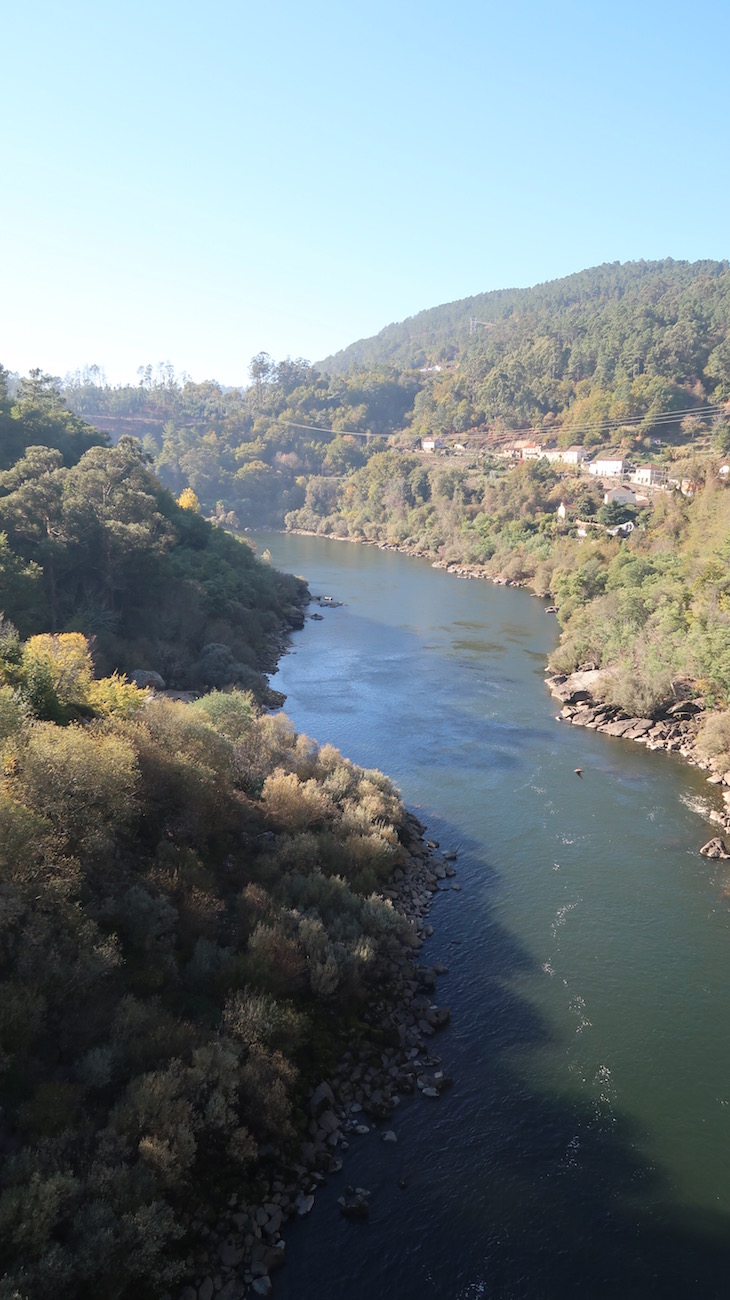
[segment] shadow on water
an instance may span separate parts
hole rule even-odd
[[[725,1217],[690,1228],[680,1205],[669,1214],[670,1190],[664,1172],[639,1157],[639,1138],[630,1119],[613,1108],[550,1094],[536,1087],[522,1063],[530,1050],[550,1046],[551,1033],[537,1010],[515,991],[514,984],[535,970],[535,962],[485,907],[479,958],[460,941],[458,909],[471,905],[462,894],[434,899],[434,935],[423,948],[422,961],[446,960],[451,975],[437,987],[437,1002],[452,1005],[452,1023],[428,1044],[454,1079],[453,1089],[438,1100],[406,1097],[389,1124],[398,1134],[398,1145],[383,1144],[377,1131],[352,1139],[343,1170],[320,1189],[310,1218],[288,1226],[286,1268],[275,1279],[278,1300],[421,1300],[432,1296],[444,1300],[678,1300],[719,1300],[727,1294],[730,1254]],[[430,829],[444,843],[460,839],[459,876],[465,864],[491,887],[500,877],[458,830],[441,821]],[[349,1223],[340,1216],[336,1200],[347,1184],[366,1186],[372,1191],[370,1223]]]
[[[300,554],[319,576],[313,589],[333,592],[347,607],[306,628],[295,672],[281,674],[298,728],[330,741],[362,765],[385,767],[441,843],[458,849],[460,892],[435,899],[425,961],[446,960],[451,974],[437,989],[437,1000],[452,1006],[452,1024],[429,1043],[455,1081],[442,1099],[405,1098],[391,1121],[399,1143],[383,1145],[377,1132],[353,1138],[343,1171],[320,1190],[310,1219],[287,1226],[289,1266],[274,1280],[277,1300],[410,1300],[490,1297],[494,1300],[717,1300],[726,1294],[730,1249],[727,1219],[713,1212],[715,1191],[725,1196],[720,1158],[725,1132],[705,1094],[692,1113],[697,1087],[724,1089],[721,1052],[713,1050],[714,1018],[720,1021],[726,965],[723,928],[707,924],[714,908],[682,855],[663,856],[662,844],[678,834],[690,845],[702,824],[680,816],[688,784],[671,757],[664,759],[660,781],[653,755],[586,730],[546,725],[556,712],[539,679],[556,630],[526,593],[458,584],[416,561],[310,540]],[[346,1223],[335,1202],[348,1182],[373,1190],[370,1223]],[[565,987],[564,999],[599,1001],[596,1029],[578,1039],[572,1009],[547,990]],[[614,1089],[599,1083],[604,1060],[624,1076]],[[556,965],[554,986],[541,981],[545,957]],[[698,1188],[710,1156],[715,1160],[705,1197]],[[632,1007],[647,1000],[651,1009],[636,1018]],[[716,1148],[701,1141],[706,1120]],[[663,1112],[654,1133],[652,1109]],[[666,1163],[650,1163],[658,1150]]]

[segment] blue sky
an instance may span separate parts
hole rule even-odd
[[[0,104],[4,126],[0,222],[3,256],[0,362],[23,373],[36,364],[57,375],[96,362],[115,381],[135,377],[138,365],[168,360],[194,378],[246,383],[250,356],[259,351],[316,359],[426,307],[490,289],[541,282],[606,261],[664,257],[721,259],[730,255],[730,183],[728,167],[730,5],[708,0],[689,5],[638,0],[593,5],[567,0],[438,4],[423,0],[257,4],[152,0],[108,4],[27,0],[4,9]]]

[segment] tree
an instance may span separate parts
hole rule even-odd
[[[608,527],[619,525],[635,518],[635,510],[625,503],[617,501],[610,501],[600,507],[597,516],[598,521]]]
[[[177,499],[177,504],[183,509],[198,513],[200,509],[198,497],[190,487],[185,487]]]
[[[268,383],[275,371],[274,364],[269,354],[265,352],[260,352],[251,359],[249,370],[256,392],[257,404],[260,408],[263,400],[263,386]]]

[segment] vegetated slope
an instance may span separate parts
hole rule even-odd
[[[146,695],[117,677],[95,680],[87,643],[79,633],[37,636],[22,644],[11,626],[0,626],[0,1284],[3,1298],[158,1297],[183,1271],[193,1243],[185,1235],[193,1214],[215,1223],[233,1192],[254,1197],[260,1174],[296,1161],[306,1124],[301,1102],[343,1048],[337,1033],[346,1023],[350,1039],[370,998],[382,996],[408,928],[401,915],[373,892],[401,862],[402,805],[385,776],[356,768],[333,750],[296,736],[286,718],[260,716],[246,693],[211,693],[191,706]]]
[[[473,352],[481,352],[492,328],[499,343],[546,329],[568,347],[593,333],[591,322],[605,313],[620,333],[632,333],[632,354],[628,359],[630,372],[642,346],[647,353],[653,343],[652,336],[681,319],[692,319],[701,330],[703,323],[728,326],[726,309],[713,321],[716,312],[730,291],[729,263],[705,260],[694,263],[667,260],[605,264],[529,288],[495,290],[427,309],[401,322],[388,325],[374,337],[358,341],[316,364],[327,373],[346,373],[353,368],[389,364],[405,368],[449,362]],[[470,320],[477,320],[476,335],[470,335]]]
[[[263,353],[252,360],[250,388],[225,391],[215,383],[179,383],[173,374],[146,375],[138,387],[111,388],[79,374],[65,390],[73,410],[114,430],[135,429],[161,477],[177,493],[189,484],[206,512],[234,526],[281,525],[286,512],[302,507],[306,491],[332,497],[338,480],[362,464],[377,448],[367,435],[387,435],[403,448],[414,448],[422,437],[478,438],[480,445],[496,445],[508,430],[532,429],[560,444],[617,445],[628,431],[672,437],[686,414],[683,442],[707,432],[690,421],[717,418],[717,405],[730,397],[730,268],[726,262],[668,262],[602,266],[534,289],[501,291],[433,309],[341,354],[328,374],[300,359],[275,363]],[[469,333],[470,317],[485,322]]]
[[[399,546],[447,565],[467,564],[495,577],[528,585],[557,604],[563,633],[553,660],[554,670],[571,671],[587,660],[612,671],[605,687],[612,701],[641,716],[657,711],[673,699],[673,684],[679,681],[710,705],[726,707],[730,701],[730,489],[718,473],[719,457],[677,463],[677,472],[692,474],[692,496],[677,490],[655,494],[652,506],[603,505],[601,482],[543,460],[523,461],[508,469],[503,461],[481,458],[477,465],[449,458],[414,456],[392,450],[377,454],[342,483],[329,513],[318,513],[315,500],[287,517],[287,524],[321,533]],[[611,536],[608,530],[624,520],[635,527],[628,537]],[[567,521],[558,518],[557,508],[562,500],[572,503]]]
[[[274,663],[284,629],[301,624],[305,584],[260,562],[249,547],[203,520],[194,510],[181,508],[151,473],[139,444],[128,437],[112,448],[101,435],[68,411],[55,387],[32,378],[13,406],[0,395],[5,470],[0,471],[0,607],[23,634],[77,630],[94,637],[94,656],[101,670],[156,669],[171,686],[196,689],[233,684],[253,689],[261,698],[268,691],[262,672]]]

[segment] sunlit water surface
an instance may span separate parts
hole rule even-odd
[[[697,850],[713,831],[706,816],[716,796],[699,773],[672,756],[555,722],[556,706],[543,685],[546,657],[558,638],[555,619],[527,592],[460,580],[402,555],[320,539],[266,534],[256,538],[278,567],[306,576],[312,590],[344,602],[298,632],[274,679],[296,728],[335,745],[357,763],[386,770],[444,848],[458,850],[458,891],[436,896],[424,961],[445,960],[451,973],[439,983],[438,1000],[452,1007],[452,1022],[434,1046],[456,1083],[440,1101],[404,1099],[393,1119],[398,1145],[383,1145],[377,1133],[353,1139],[343,1174],[329,1179],[308,1221],[288,1232],[288,1265],[275,1281],[278,1300],[428,1299],[571,1300],[578,1297],[718,1297],[730,1294],[730,1047],[727,1026],[729,940],[726,865],[702,859]],[[370,1224],[347,1223],[336,1211],[344,1180],[373,1190]]]

